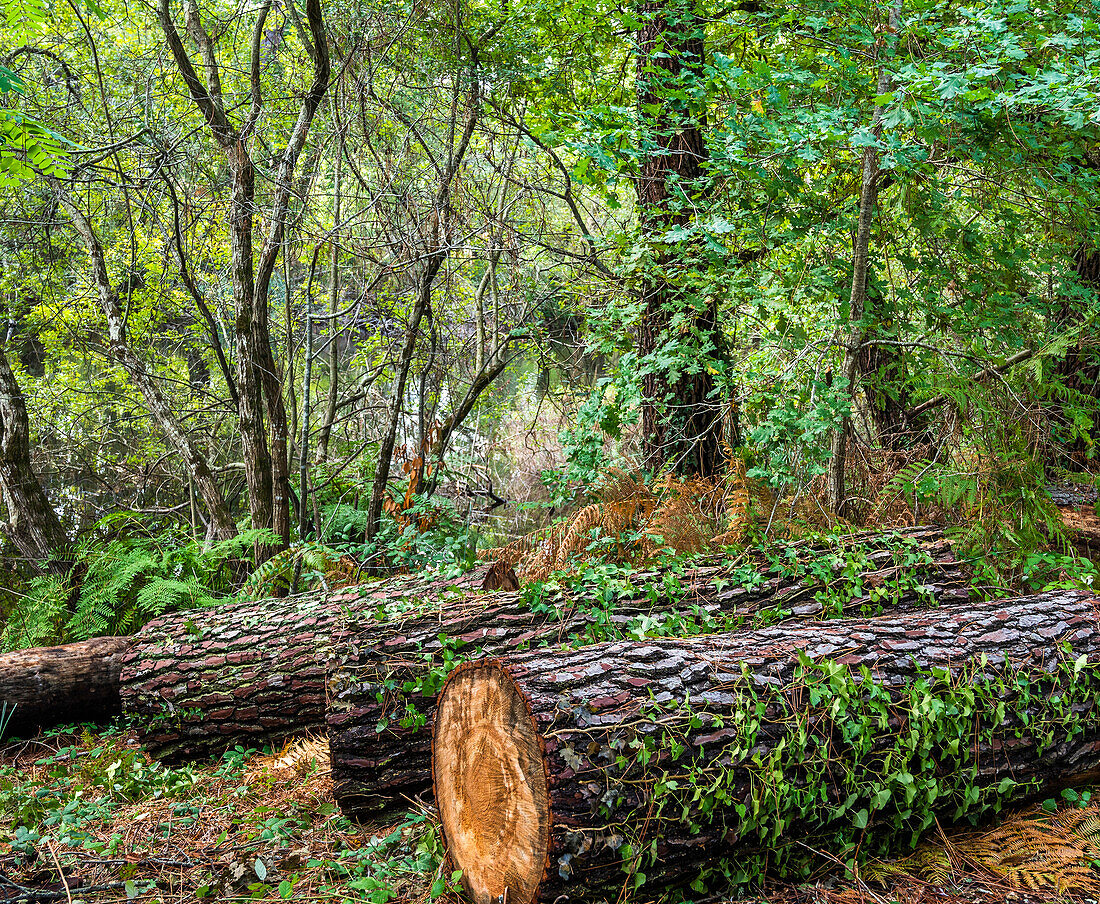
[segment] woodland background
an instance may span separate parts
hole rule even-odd
[[[1005,553],[988,560],[994,583],[1055,576],[1063,565],[1038,549],[1060,531],[1042,487],[1073,472],[1090,480],[1098,413],[1095,325],[1100,258],[1096,245],[1098,26],[1091,4],[817,3],[790,11],[751,1],[709,11],[678,3],[385,4],[109,5],[5,1],[2,170],[3,357],[0,361],[0,478],[4,511],[6,648],[127,630],[158,611],[229,596],[264,562],[256,583],[298,582],[351,553],[358,571],[460,564],[605,494],[609,475],[629,473],[659,496],[680,493],[675,476],[710,480],[700,511],[709,537],[748,527],[773,534],[791,523],[899,522],[932,515],[960,524],[971,546]]]

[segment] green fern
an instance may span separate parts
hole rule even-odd
[[[29,647],[45,645],[56,642],[60,639],[66,615],[66,590],[64,582],[53,576],[40,576],[31,580],[26,592],[10,615],[0,635],[0,652],[8,652]]]
[[[341,553],[322,544],[314,542],[301,542],[282,550],[257,567],[242,587],[239,595],[243,598],[258,599],[272,594],[280,585],[289,586],[296,572],[303,579],[306,586],[313,586],[332,571],[341,558]]]
[[[66,604],[69,593],[64,583],[55,578],[35,578],[24,598],[17,604],[0,636],[0,647],[8,650],[136,631],[151,619],[171,611],[211,605],[232,597],[234,589],[234,562],[251,557],[255,544],[273,544],[278,538],[269,530],[246,530],[237,537],[207,548],[192,539],[128,537],[106,541],[87,539],[76,549],[77,573],[82,575],[81,590],[70,612]],[[108,529],[119,527],[119,518],[102,523]]]
[[[217,601],[195,576],[183,580],[171,578],[155,578],[145,585],[137,595],[136,602],[136,612],[151,619],[170,611],[214,605]]]
[[[137,613],[133,611],[138,593],[151,577],[162,571],[164,563],[145,545],[145,541],[117,540],[97,549],[88,549],[80,557],[87,565],[77,606],[64,629],[69,639],[82,640],[97,636],[122,633],[138,621]]]

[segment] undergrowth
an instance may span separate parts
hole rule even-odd
[[[166,767],[151,761],[129,738],[115,731],[75,735],[62,729],[35,741],[0,749],[0,881],[0,900],[110,902],[134,901],[163,902],[281,900],[391,902],[453,900],[454,878],[444,870],[437,826],[428,813],[413,810],[391,825],[369,827],[354,825],[340,815],[331,797],[326,745],[306,740],[277,756],[236,748],[215,764]]]
[[[247,555],[256,542],[271,542],[271,531],[248,530],[230,540],[204,547],[200,542],[170,534],[157,537],[133,536],[105,540],[88,538],[77,546],[74,567],[67,579],[48,574],[32,579],[11,613],[0,637],[0,651],[132,632],[154,617],[175,610],[211,605],[231,599],[234,591],[234,562]]]

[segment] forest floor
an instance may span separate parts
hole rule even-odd
[[[401,822],[364,827],[345,820],[333,801],[325,741],[307,737],[272,755],[238,749],[227,753],[220,762],[167,767],[150,760],[128,731],[69,727],[34,740],[14,742],[0,748],[0,902],[86,904],[133,901],[158,902],[285,900],[320,902],[462,902],[443,863],[438,828],[431,808],[414,804]],[[1053,889],[1027,891],[1018,880],[964,863],[950,882],[932,883],[904,873],[882,888],[853,878],[838,864],[812,884],[769,886],[749,901],[768,904],[1024,904],[1053,901],[1096,902],[1097,893],[1058,896]],[[1096,862],[1071,852],[1072,868],[1085,887],[1096,886]]]

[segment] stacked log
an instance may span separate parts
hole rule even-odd
[[[119,692],[123,713],[133,719],[141,742],[151,754],[169,762],[212,756],[235,746],[256,747],[294,735],[323,729],[326,662],[339,619],[352,612],[368,616],[388,606],[397,609],[447,605],[448,598],[480,593],[502,574],[483,567],[457,579],[403,577],[335,591],[173,613],[151,621],[133,639],[121,661]]]
[[[615,900],[634,880],[623,869],[663,888],[694,880],[702,870],[764,848],[776,859],[786,838],[809,839],[825,829],[857,843],[861,826],[879,823],[914,836],[933,821],[972,816],[1012,795],[1043,795],[1068,783],[1096,780],[1100,758],[1100,625],[1096,595],[1061,591],[1012,600],[810,625],[784,625],[736,635],[612,642],[571,651],[541,650],[463,664],[450,675],[441,693],[434,721],[433,765],[436,797],[448,853],[476,904]],[[875,715],[872,727],[859,723],[859,711]]]
[[[118,714],[120,707],[118,687],[122,656],[130,641],[129,637],[102,637],[81,642],[52,647],[27,649],[0,656],[0,704],[4,705],[0,723],[5,737],[28,734],[45,725],[106,720]]]
[[[635,574],[618,599],[596,603],[563,595],[534,606],[520,594],[500,594],[490,599],[473,598],[444,610],[386,622],[347,617],[336,643],[328,678],[327,720],[335,798],[346,814],[361,819],[376,817],[431,793],[431,723],[436,696],[447,670],[460,659],[504,655],[533,646],[590,644],[608,637],[722,631],[760,619],[814,619],[842,614],[823,611],[825,591],[833,584],[842,591],[835,598],[846,613],[901,611],[968,600],[967,577],[938,528],[920,527],[884,534],[863,534],[838,539],[834,544],[790,544],[777,549],[749,551],[756,561],[707,560],[688,569],[673,582],[670,570]],[[851,547],[868,556],[861,572],[849,574],[844,549]]]

